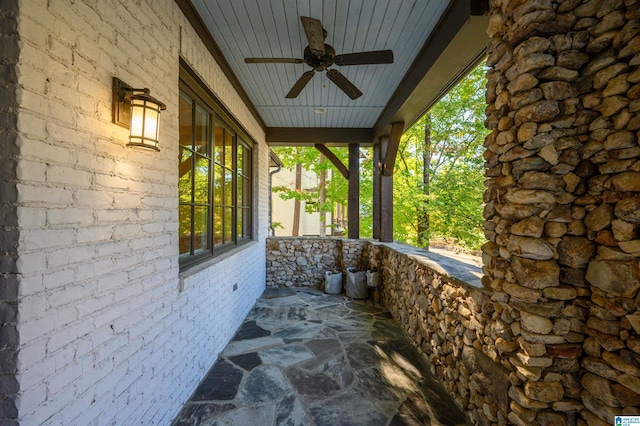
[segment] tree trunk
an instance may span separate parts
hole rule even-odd
[[[294,213],[292,231],[292,236],[299,236],[300,226],[301,203],[298,197],[296,196],[294,206]],[[302,187],[302,166],[301,162],[296,164],[295,190],[297,194],[300,194]]]
[[[423,193],[425,197],[424,205],[419,214],[418,221],[418,245],[427,249],[429,248],[429,213],[428,209],[430,190],[430,166],[432,153],[431,150],[431,141],[430,132],[431,118],[430,114],[427,114],[424,119],[424,140],[422,152],[423,162]]]
[[[319,237],[326,237],[326,213],[324,209],[326,201],[326,170],[322,169],[319,173],[319,206],[320,220]],[[320,154],[320,163],[322,164],[325,159],[324,155]]]

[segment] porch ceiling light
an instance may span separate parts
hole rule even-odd
[[[151,92],[148,88],[139,89],[133,88],[115,77],[113,77],[112,90],[112,108],[113,122],[130,130],[129,142],[127,146],[135,148],[145,149],[159,151],[158,145],[160,112],[166,109],[166,105],[148,94]]]

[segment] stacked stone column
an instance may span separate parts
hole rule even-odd
[[[485,233],[489,242],[484,245],[484,285],[493,290],[496,309],[513,311],[510,344],[501,346],[500,361],[511,369],[508,420],[515,424],[612,424],[615,414],[640,414],[640,295],[640,79],[640,0],[527,0],[492,0],[488,55],[487,126],[492,131],[486,139]]]

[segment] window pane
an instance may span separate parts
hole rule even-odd
[[[219,164],[223,164],[224,146],[224,131],[223,127],[217,126],[215,127],[214,140],[215,145],[214,150],[214,161]]]
[[[179,205],[179,254],[186,254],[190,253],[191,247],[191,206],[187,205]]]
[[[179,97],[179,247],[181,268],[190,266],[215,254],[212,248],[216,245],[232,248],[240,239],[252,236],[250,231],[252,218],[251,203],[253,186],[251,182],[252,152],[250,145],[243,142],[242,136],[235,133],[238,128],[233,122],[228,122],[215,113],[216,107],[215,101],[197,87],[190,87],[181,80]]]
[[[184,146],[188,147],[192,147],[192,102],[190,98],[182,92],[180,92],[179,105],[179,143]]]
[[[223,207],[214,207],[214,244],[222,244],[223,228]]]
[[[233,173],[229,170],[225,168],[224,193],[224,202],[226,206],[233,206]]]
[[[222,204],[223,196],[223,185],[224,181],[223,172],[223,168],[217,164],[215,165],[214,186],[214,203],[217,207]]]
[[[244,173],[244,154],[245,148],[243,145],[239,144],[238,143],[237,162],[237,170],[239,175],[245,174]]]
[[[201,251],[207,249],[207,227],[208,207],[204,206],[196,206],[194,209],[194,252]]]
[[[209,116],[208,112],[201,107],[196,104],[195,123],[195,143],[194,150],[202,155],[209,155],[208,140],[208,136]]]
[[[192,154],[190,150],[182,147],[180,148],[179,163],[179,201],[182,203],[188,203],[192,202],[192,175],[191,171],[192,163]]]
[[[231,168],[233,167],[233,148],[234,138],[231,134],[227,132],[225,139],[225,163],[224,163],[226,167]]]
[[[195,202],[202,203],[208,203],[209,199],[209,168],[210,162],[206,157],[196,156],[196,160],[194,190],[194,198]]]
[[[231,208],[225,208],[224,211],[224,216],[225,214],[224,221],[225,219],[224,228],[224,242],[228,242],[233,240],[232,236],[233,228],[233,209]]]

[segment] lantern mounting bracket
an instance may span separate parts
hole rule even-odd
[[[131,117],[131,107],[130,96],[136,93],[142,93],[146,95],[150,95],[150,89],[146,88],[134,88],[116,77],[112,77],[112,122],[129,130]]]

